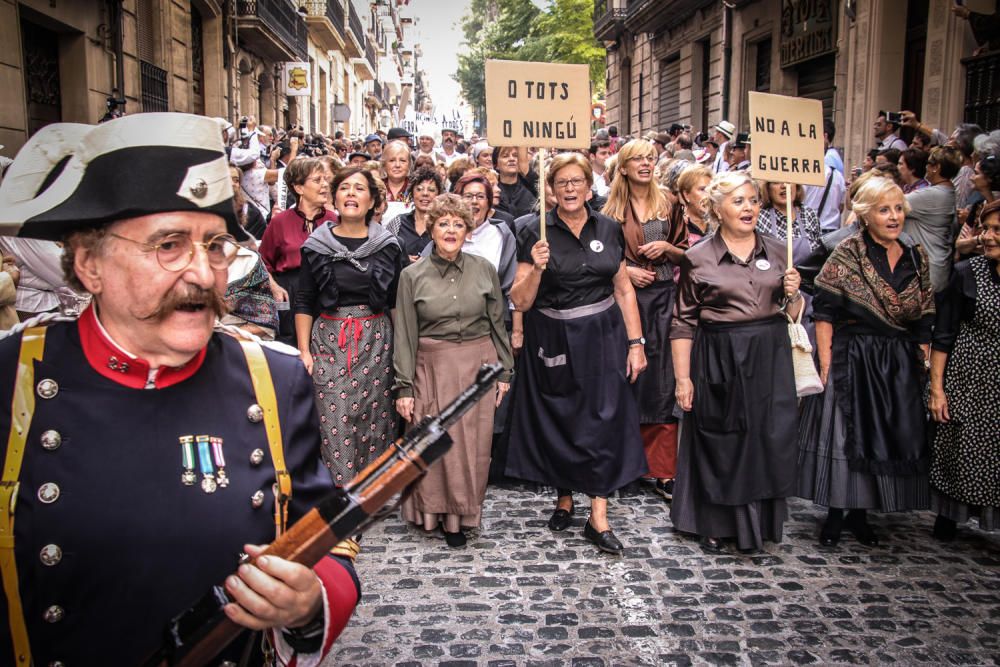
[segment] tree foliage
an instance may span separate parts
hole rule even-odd
[[[581,64],[589,65],[594,93],[603,91],[605,78],[605,50],[595,39],[593,31],[594,0],[550,0],[543,11],[530,0],[472,0],[468,11],[461,22],[466,48],[458,57],[458,65],[454,78],[460,85],[466,101],[476,110],[485,109],[485,60],[494,59]]]

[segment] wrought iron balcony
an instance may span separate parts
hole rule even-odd
[[[329,50],[340,50],[343,46],[346,27],[346,18],[342,2],[344,0],[308,0],[305,4],[308,14],[306,20],[309,26],[313,31],[314,38],[318,37],[320,42]]]
[[[966,68],[966,90],[964,110],[964,121],[975,123],[988,130],[1000,126],[1000,50],[979,56],[963,59],[962,63]]]
[[[245,43],[261,55],[272,60],[305,60],[307,56],[307,28],[303,18],[289,0],[237,0],[237,23],[239,40]]]
[[[376,57],[375,48],[373,43],[371,39],[367,39],[365,45],[365,56],[371,66],[373,71],[376,71]]]
[[[620,35],[624,28],[624,22],[627,15],[627,9],[618,6],[622,0],[596,0],[593,18],[594,22],[594,33],[597,40],[615,40]]]
[[[347,30],[345,34],[345,48],[348,56],[353,57],[364,57],[366,40],[365,31],[360,18],[357,13],[352,3],[348,2]]]
[[[717,0],[627,0],[627,11],[625,19],[625,27],[635,32],[656,32],[673,25],[679,25],[698,10],[713,4]]]

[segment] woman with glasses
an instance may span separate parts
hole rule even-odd
[[[492,204],[494,194],[492,185],[486,177],[474,172],[465,175],[455,184],[454,193],[461,197],[472,213],[472,220],[463,248],[463,252],[479,256],[488,260],[498,272],[505,305],[508,303],[510,291],[516,271],[516,239],[508,227],[501,223],[495,223],[488,219]],[[505,321],[510,322],[509,312],[505,307]]]
[[[563,153],[553,158],[546,180],[558,203],[542,220],[529,221],[518,230],[518,265],[511,297],[516,309],[524,313],[524,352],[521,357],[507,466],[507,475],[558,488],[558,501],[548,525],[554,532],[568,529],[574,509],[573,492],[582,492],[590,495],[590,514],[583,535],[607,553],[622,554],[624,547],[609,527],[606,496],[647,473],[636,403],[629,386],[646,367],[643,333],[635,295],[625,264],[625,240],[621,225],[587,207],[593,180],[590,162],[578,153]],[[546,241],[540,239],[540,223],[545,225]]]
[[[497,385],[495,399],[483,399],[448,430],[453,442],[452,449],[415,484],[402,507],[402,517],[429,532],[441,526],[449,547],[461,547],[467,542],[463,531],[479,527],[489,471],[494,412],[508,390],[513,368],[513,358],[504,325],[506,307],[497,273],[491,261],[464,251],[468,232],[475,224],[468,205],[455,194],[440,195],[429,209],[429,222],[433,243],[429,257],[406,268],[400,277],[396,306],[396,340],[394,354],[396,410],[403,419],[412,423],[421,415],[437,413],[472,382],[482,364],[500,361],[506,369]]]
[[[353,167],[340,170],[332,182],[339,223],[329,222],[317,228],[302,247],[302,272],[294,305],[298,348],[307,370],[312,374],[323,435],[322,446],[325,460],[337,485],[346,483],[387,448],[394,437],[395,417],[391,403],[393,326],[387,311],[395,305],[398,278],[402,267],[402,251],[396,237],[371,219],[381,199],[374,174],[364,168]]]
[[[646,340],[645,349],[649,366],[634,385],[639,407],[640,428],[652,483],[656,492],[668,501],[672,500],[676,464],[678,421],[675,416],[674,377],[669,341],[669,335],[674,299],[673,267],[679,264],[687,245],[686,228],[681,220],[672,225],[669,206],[653,175],[657,154],[653,144],[643,138],[626,143],[618,153],[619,175],[613,182],[602,213],[621,224],[625,240],[626,271],[636,293],[643,334]]]
[[[294,190],[298,198],[294,207],[275,215],[271,220],[264,233],[258,250],[268,271],[287,294],[287,304],[295,303],[301,264],[301,247],[314,229],[337,219],[336,213],[325,208],[331,194],[326,166],[317,158],[297,158],[286,167],[284,176],[290,189]],[[290,344],[296,344],[294,320],[288,307],[279,310],[278,340]]]
[[[410,190],[414,206],[413,210],[396,216],[388,221],[385,226],[387,230],[396,235],[403,250],[404,264],[417,261],[431,242],[428,213],[435,198],[444,192],[443,180],[434,167],[419,167],[410,178]]]
[[[732,539],[741,552],[762,550],[764,541],[780,542],[787,513],[786,498],[795,492],[797,401],[787,323],[781,311],[795,318],[802,307],[798,272],[786,267],[786,245],[755,230],[761,202],[756,184],[746,172],[733,171],[716,174],[706,192],[709,214],[718,225],[716,232],[683,255],[675,313],[670,333],[676,384],[676,399],[685,414],[678,451],[677,478],[671,516],[675,529],[701,537],[704,550],[715,553],[724,551],[723,540]]]

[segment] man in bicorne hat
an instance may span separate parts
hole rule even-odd
[[[0,340],[0,432],[7,441],[0,495],[0,565],[5,604],[0,605],[0,664],[138,664],[162,646],[168,621],[197,602],[218,583],[230,596],[223,614],[243,627],[262,630],[283,664],[316,665],[329,650],[357,604],[360,589],[351,561],[355,545],[342,545],[311,569],[274,556],[239,566],[241,550],[256,556],[275,537],[276,525],[292,523],[333,489],[323,464],[311,380],[296,355],[214,331],[223,310],[228,268],[245,233],[236,219],[230,176],[217,122],[197,115],[148,113],[124,117],[96,126],[55,124],[44,127],[21,149],[0,189],[0,225],[18,229],[21,237],[63,241],[63,265],[71,286],[94,297],[79,319],[32,326]],[[260,641],[245,636],[219,658],[231,660]],[[276,424],[281,436],[267,437]]]

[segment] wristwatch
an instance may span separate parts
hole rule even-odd
[[[646,341],[645,337],[640,336],[639,338],[632,339],[628,339],[628,343],[629,347],[640,345],[645,345]]]

